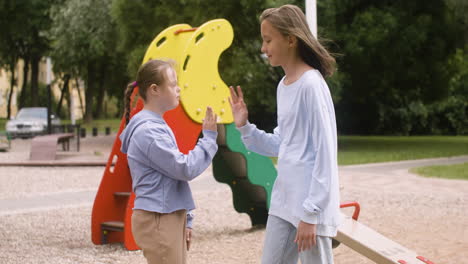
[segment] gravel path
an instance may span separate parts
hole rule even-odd
[[[0,263],[146,263],[140,251],[127,251],[119,244],[97,246],[91,243],[90,224],[92,203],[103,173],[104,167],[0,167]],[[340,167],[342,201],[358,201],[361,205],[360,221],[381,233],[437,263],[461,263],[468,258],[468,181],[424,178],[408,173],[408,168],[422,164],[455,163],[468,161],[467,156],[455,158],[350,166]],[[237,214],[233,207],[230,188],[224,184],[216,183],[209,169],[191,183],[197,207],[194,225],[194,242],[189,255],[189,264],[211,263],[216,264],[259,263],[265,229],[252,229],[247,214]],[[81,153],[61,153],[60,159],[102,159],[107,160],[115,135],[83,139]],[[0,160],[27,160],[30,140],[14,140],[11,152],[0,153]],[[373,263],[341,244],[335,251],[335,263],[355,264],[360,263]]]

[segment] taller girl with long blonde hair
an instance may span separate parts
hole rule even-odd
[[[278,125],[273,134],[257,129],[255,125],[248,122],[248,110],[243,98],[242,90],[239,85],[236,92],[231,86],[231,104],[236,126],[242,135],[242,140],[248,149],[263,155],[278,157],[278,175],[274,184],[266,230],[262,263],[267,264],[296,264],[299,257],[302,263],[333,263],[332,239],[337,233],[337,227],[340,221],[339,206],[339,182],[337,168],[337,134],[334,108],[330,92],[324,77],[332,75],[335,69],[335,60],[321,44],[313,36],[308,26],[303,12],[297,6],[287,5],[277,8],[266,9],[261,16],[261,33],[263,41],[261,51],[266,54],[271,65],[283,67],[285,75],[278,85],[277,96]]]

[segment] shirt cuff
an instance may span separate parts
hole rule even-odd
[[[303,212],[300,218],[303,222],[310,224],[318,224],[318,213],[312,213],[305,210],[303,210]]]
[[[311,224],[318,224],[318,217],[320,210],[319,208],[312,204],[305,202],[303,204],[303,211],[300,217],[300,219],[304,222]]]
[[[236,128],[243,136],[246,135],[250,134],[253,130],[254,130],[255,126],[247,121],[246,125],[245,125],[241,127],[236,127]]]
[[[192,229],[193,222],[194,216],[192,212],[190,210],[187,214],[187,223],[186,227]]]
[[[203,130],[203,134],[204,138],[216,141],[216,140],[218,133],[218,132],[210,130]]]

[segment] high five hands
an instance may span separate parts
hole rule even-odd
[[[229,101],[231,106],[235,123],[237,127],[243,127],[247,122],[248,116],[248,112],[247,107],[244,101],[243,96],[242,90],[240,86],[237,86],[237,94],[232,85],[229,87],[231,96],[229,97]],[[206,112],[205,118],[203,120],[203,126],[202,124],[204,130],[208,130],[217,131],[217,117],[212,108],[208,105]]]
[[[244,101],[243,96],[242,90],[240,86],[237,86],[237,94],[236,92],[233,87],[234,86],[229,86],[231,96],[229,100],[231,106],[236,127],[241,127],[245,125],[246,125],[248,118],[248,112],[247,107]]]

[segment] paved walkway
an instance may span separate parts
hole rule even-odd
[[[74,192],[64,192],[44,195],[31,197],[27,197],[12,199],[6,199],[0,200],[0,216],[33,212],[37,211],[54,210],[52,209],[89,206],[93,204],[96,193],[96,191],[76,191]]]
[[[0,215],[8,215],[28,212],[49,210],[61,208],[79,207],[86,206],[92,206],[97,190],[77,190],[79,191],[60,192],[31,197],[26,197],[11,199],[6,199],[0,200]],[[426,159],[395,162],[355,165],[339,166],[340,173],[351,173],[355,172],[375,174],[375,176],[386,174],[400,174],[404,172],[408,173],[409,168],[433,165],[444,165],[468,162],[468,155],[449,158],[444,158]],[[203,174],[191,182],[191,188],[195,195],[200,192],[204,192],[215,189],[221,184],[215,180],[212,173],[210,166]]]

